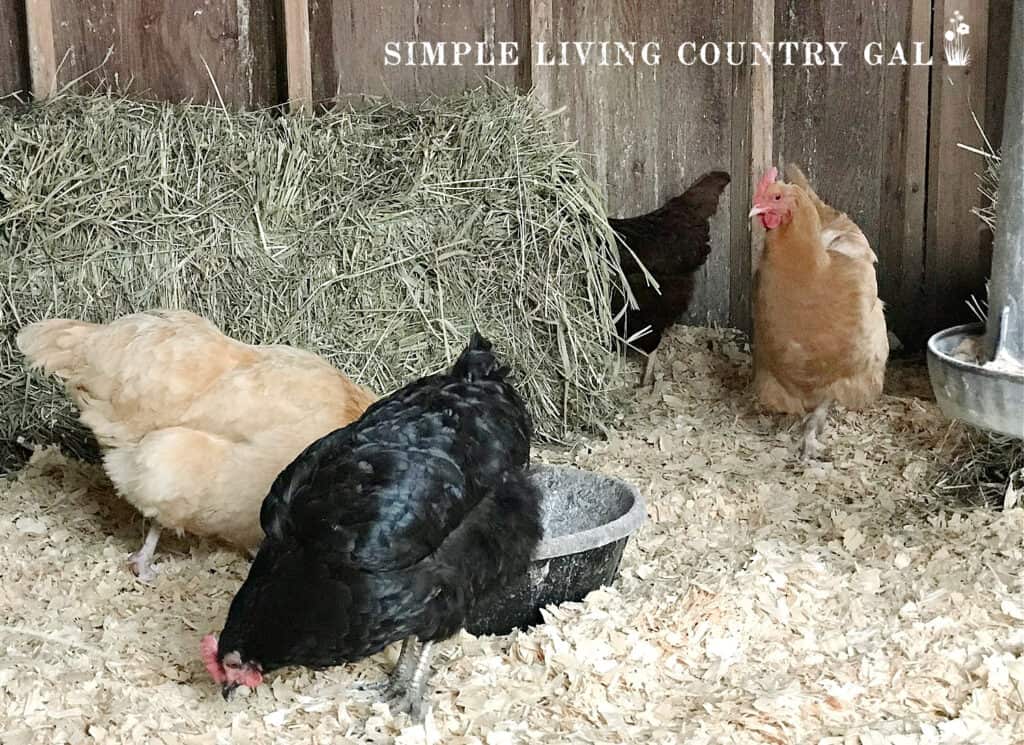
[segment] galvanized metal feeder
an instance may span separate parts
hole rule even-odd
[[[932,336],[928,343],[928,369],[936,398],[944,414],[975,426],[1010,436],[1024,438],[1024,6],[1018,5],[1013,12],[1012,44],[1005,113],[997,222],[989,294],[988,324],[970,324],[947,329]],[[980,342],[981,359],[976,362],[956,355],[957,350],[972,346],[972,342]]]
[[[542,622],[540,608],[568,601],[580,600],[590,592],[612,582],[616,576],[624,549],[629,537],[646,519],[645,502],[636,488],[621,480],[576,468],[555,466],[536,466],[530,476],[542,492],[541,510],[544,535],[527,573],[509,587],[501,588],[478,606],[467,624],[467,630],[477,635],[502,634]]]

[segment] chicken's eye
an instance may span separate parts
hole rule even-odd
[[[781,194],[775,194],[773,198],[777,201],[781,199]]]

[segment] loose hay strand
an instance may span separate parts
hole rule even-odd
[[[594,428],[611,413],[609,393],[619,387],[621,360],[614,339],[610,290],[624,284],[599,191],[587,177],[575,148],[558,140],[552,122],[529,98],[492,84],[456,97],[432,99],[416,107],[378,99],[359,110],[339,109],[315,118],[276,117],[269,112],[227,112],[215,107],[143,103],[112,96],[64,96],[26,110],[0,110],[0,230],[0,299],[4,332],[0,345],[0,441],[45,440],[53,429],[65,433],[61,445],[78,456],[93,452],[62,392],[36,375],[27,378],[13,339],[22,324],[59,315],[101,321],[144,309],[178,306],[198,312],[244,342],[292,344],[317,351],[359,382],[384,393],[418,375],[445,367],[474,326],[491,338],[517,374],[542,436],[557,441]],[[8,447],[0,455],[0,467],[19,461],[22,451]]]
[[[988,432],[964,425],[956,425],[961,430],[952,461],[941,471],[932,489],[936,495],[961,504],[979,506],[1000,506],[1008,510],[1017,505],[1024,492],[1024,441]]]
[[[981,157],[984,162],[984,168],[982,172],[976,174],[979,182],[978,190],[985,198],[985,204],[970,210],[982,220],[989,229],[995,232],[998,209],[999,180],[1001,165],[1001,156],[999,151],[993,144],[985,133],[976,115],[972,113],[972,117],[982,139],[982,147],[976,147],[961,143],[958,147]]]

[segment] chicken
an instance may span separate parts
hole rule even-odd
[[[643,386],[653,382],[655,353],[665,331],[682,316],[690,304],[694,290],[694,274],[705,263],[710,251],[710,219],[717,210],[720,196],[730,181],[729,174],[719,171],[713,171],[702,176],[682,194],[670,200],[657,210],[641,216],[623,219],[609,219],[610,225],[619,236],[620,263],[638,305],[636,309],[627,307],[615,326],[620,337],[649,355],[643,378]],[[637,259],[656,281],[659,289],[650,285]],[[620,292],[613,297],[613,307],[626,305]],[[649,332],[634,339],[629,338],[648,328]]]
[[[259,523],[259,508],[276,475],[314,440],[356,419],[375,398],[314,354],[285,346],[252,346],[228,338],[207,320],[183,310],[133,314],[102,325],[62,319],[46,320],[24,327],[16,341],[29,363],[63,380],[84,424],[91,429],[102,448],[104,467],[119,494],[154,522],[141,549],[130,557],[130,567],[145,582],[155,578],[152,560],[162,527],[198,535],[216,537],[243,549],[255,550],[263,536]]]
[[[527,476],[532,423],[523,402],[509,383],[485,339],[476,334],[449,372],[422,378],[372,405],[359,420],[316,441],[280,474],[263,504],[261,521],[267,537],[230,607],[221,637],[205,636],[200,647],[206,667],[227,697],[237,685],[258,686],[267,672],[288,665],[325,667],[363,659],[402,639],[402,651],[387,688],[400,708],[421,719],[430,654],[434,643],[457,633],[480,598],[504,587],[525,572],[541,535],[538,489]]]
[[[777,412],[805,414],[801,451],[804,458],[818,458],[824,451],[819,439],[823,433],[830,405],[835,402],[852,409],[864,408],[881,395],[888,352],[888,340],[882,302],[878,299],[874,254],[860,228],[849,218],[821,201],[796,165],[788,169],[790,184],[776,182],[777,169],[769,170],[757,187],[750,216],[759,217],[766,231],[764,252],[754,282],[754,391],[763,406]]]

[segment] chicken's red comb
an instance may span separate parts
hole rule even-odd
[[[775,167],[771,167],[764,175],[758,184],[755,193],[755,201],[762,199],[765,195],[767,189],[776,182],[778,175],[778,169]]]
[[[227,677],[223,666],[218,657],[218,639],[212,634],[208,634],[202,638],[200,648],[202,658],[206,668],[213,678],[215,683],[221,684],[225,682]]]

